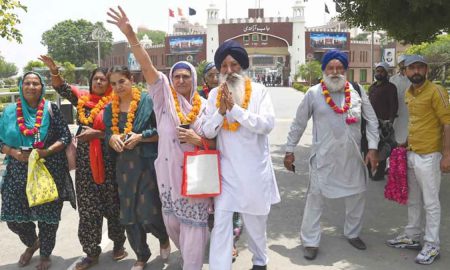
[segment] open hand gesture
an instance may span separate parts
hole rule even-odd
[[[57,74],[58,72],[58,68],[56,64],[53,59],[49,56],[45,55],[39,55],[41,56],[37,58],[41,61],[48,67],[52,74]]]
[[[107,20],[107,22],[115,25],[120,29],[122,33],[126,35],[126,36],[134,32],[133,31],[133,30],[128,18],[126,14],[120,6],[118,6],[118,11],[112,8],[111,7],[107,13],[107,15],[113,20]]]

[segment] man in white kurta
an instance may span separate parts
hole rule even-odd
[[[335,49],[326,53],[322,62],[322,69],[324,73],[324,81],[310,88],[306,93],[298,109],[287,139],[286,154],[284,162],[287,169],[292,170],[294,159],[294,150],[300,139],[307,125],[308,119],[313,118],[313,139],[309,164],[310,178],[300,235],[304,251],[304,258],[312,260],[317,256],[321,233],[320,221],[323,205],[323,198],[345,198],[346,213],[344,229],[344,234],[355,248],[365,249],[365,244],[359,237],[362,226],[362,218],[364,209],[367,174],[365,163],[370,162],[374,169],[377,165],[378,127],[377,118],[365,92],[361,90],[361,97],[345,79],[345,72],[348,67],[347,55]],[[350,105],[348,110],[342,113],[338,113],[329,105],[323,92],[323,87],[327,87],[332,100],[340,108],[344,108],[345,100],[344,88],[350,88]],[[363,116],[367,121],[367,135],[369,150],[365,161],[360,151],[361,133],[361,120]]]
[[[408,132],[408,127],[409,115],[407,107],[405,101],[405,93],[412,83],[410,81],[405,74],[405,68],[404,63],[408,55],[400,55],[398,59],[399,72],[390,78],[390,82],[394,84],[397,88],[398,104],[398,115],[395,119],[393,125],[395,137],[398,144],[405,144],[407,140]]]
[[[211,270],[230,270],[232,262],[233,234],[232,216],[234,212],[240,212],[248,235],[248,246],[253,255],[253,270],[265,269],[268,262],[266,239],[266,221],[272,204],[279,202],[280,198],[273,169],[270,153],[268,135],[274,127],[274,112],[269,93],[263,85],[251,82],[250,100],[247,108],[238,100],[243,100],[244,96],[236,96],[236,93],[245,93],[244,91],[228,92],[223,86],[229,83],[228,79],[210,92],[203,127],[204,135],[209,138],[216,138],[217,148],[221,154],[222,193],[214,201],[215,213],[214,227],[211,234],[210,257],[209,265]],[[234,74],[242,74],[243,70],[248,69],[248,55],[241,45],[233,41],[227,41],[218,48],[215,58],[215,65],[221,74],[221,78]],[[238,121],[239,125],[235,131],[224,128],[224,118],[228,121],[230,126]],[[216,107],[218,95],[221,104],[227,103],[227,109]],[[244,75],[243,80],[250,80]]]

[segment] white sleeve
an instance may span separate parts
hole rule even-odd
[[[207,138],[212,139],[216,137],[222,127],[224,116],[221,115],[216,107],[215,100],[216,100],[217,92],[217,87],[210,92],[207,103],[204,117],[203,122],[202,129],[204,134]]]
[[[366,130],[366,135],[368,143],[368,149],[378,149],[379,137],[378,124],[378,120],[373,108],[367,95],[364,90],[364,88],[360,85],[361,92],[362,108],[362,117],[367,121]]]
[[[298,107],[295,117],[291,125],[290,130],[288,134],[287,141],[285,148],[285,152],[293,152],[305,130],[307,126],[308,120],[310,119],[313,112],[312,105],[313,100],[312,93],[309,89],[305,95]]]

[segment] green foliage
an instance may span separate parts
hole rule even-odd
[[[203,85],[204,81],[203,80],[203,72],[205,68],[209,61],[203,60],[198,65],[196,69],[197,75],[197,85],[199,86]]]
[[[75,81],[75,65],[69,62],[64,62],[62,65],[63,69],[61,72],[62,77],[69,83],[74,83]]]
[[[294,82],[292,85],[293,88],[301,92],[305,93],[305,92],[310,88],[306,86],[301,83],[297,82]]]
[[[0,56],[0,78],[7,78],[13,76],[17,74],[17,68],[14,63],[12,63],[6,62],[2,56]]]
[[[27,64],[23,69],[24,74],[25,73],[31,71],[32,71],[33,68],[40,68],[45,67],[45,64],[40,61],[36,60],[30,60]]]
[[[389,36],[406,43],[417,44],[426,41],[434,40],[441,32],[450,32],[450,21],[448,17],[450,13],[450,1],[436,0],[339,0],[334,1],[341,7],[342,11],[339,16],[341,20],[346,21],[349,25],[359,27],[367,31],[378,30],[385,30]]]
[[[158,30],[139,29],[137,33],[137,36],[139,40],[142,40],[145,34],[146,34],[151,41],[152,39],[153,45],[164,44],[165,40],[166,32]]]
[[[322,74],[321,65],[319,61],[314,60],[306,63],[300,66],[299,65],[298,71],[295,76],[296,78],[300,77],[307,81],[309,85],[316,83],[319,78],[320,78]]]
[[[353,37],[353,40],[360,41],[367,41],[368,39],[368,37],[369,33],[366,32],[358,34],[354,39]]]
[[[425,56],[429,64],[429,70],[428,79],[433,80],[440,79],[444,80],[450,73],[450,35],[444,35],[438,36],[434,42],[424,42],[420,44],[412,46],[406,50],[406,54],[419,54]]]
[[[89,84],[89,78],[93,70],[94,70],[97,68],[97,64],[95,64],[89,61],[88,61],[84,63],[82,67],[83,67],[83,71],[81,71],[81,81],[86,82],[86,84]]]
[[[14,40],[18,42],[18,43],[22,43],[22,35],[18,29],[16,28],[20,21],[17,14],[14,13],[14,10],[21,9],[27,13],[27,7],[18,1],[14,0],[0,0],[0,36],[10,41]]]
[[[103,23],[99,22],[94,24],[85,20],[81,19],[76,21],[70,20],[59,22],[50,29],[43,33],[41,43],[45,46],[47,46],[48,54],[55,60],[61,62],[71,62],[77,66],[81,66],[88,61],[97,62],[97,42],[92,40],[92,32],[97,28],[103,29],[101,30],[105,32],[105,38],[100,42],[101,56],[102,57],[110,53],[112,44],[112,33],[104,28]]]

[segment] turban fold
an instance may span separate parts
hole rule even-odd
[[[221,44],[217,50],[214,57],[214,62],[217,69],[220,70],[221,65],[224,59],[229,55],[231,55],[240,65],[242,69],[247,69],[249,66],[249,60],[247,52],[239,43],[233,40],[228,40]]]
[[[348,59],[347,54],[342,52],[338,50],[330,50],[325,53],[322,59],[322,70],[325,70],[326,66],[331,60],[336,59],[340,61],[344,66],[345,69],[349,68],[348,67]]]

